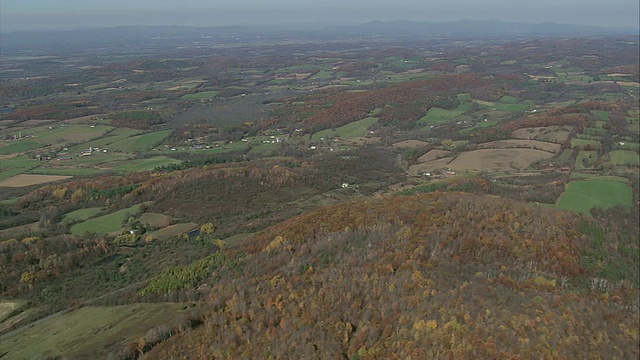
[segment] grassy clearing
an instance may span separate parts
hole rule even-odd
[[[494,120],[489,121],[481,122],[472,127],[460,130],[459,133],[462,135],[466,135],[482,130],[490,128],[495,126],[498,122]]]
[[[143,213],[139,219],[140,223],[154,227],[161,227],[165,226],[171,221],[171,217],[167,215],[155,213]]]
[[[215,97],[218,95],[219,91],[202,91],[204,92],[200,92],[193,94],[188,94],[181,97],[181,98],[186,100],[190,100],[197,99],[195,100],[204,99],[210,99]]]
[[[581,170],[593,167],[598,158],[598,155],[596,151],[580,151],[577,156],[573,167],[577,170]]]
[[[69,223],[73,222],[84,221],[95,216],[104,210],[100,207],[94,207],[92,208],[81,209],[74,211],[70,212],[64,215],[62,223]]]
[[[36,141],[32,140],[20,140],[18,141],[14,141],[5,146],[0,147],[0,155],[7,155],[24,152],[42,147],[42,144]]]
[[[609,153],[610,160],[614,165],[623,166],[627,165],[632,166],[640,166],[640,159],[639,154],[633,151],[621,150],[614,150]]]
[[[14,301],[16,300],[8,301],[0,300],[0,323],[1,323],[13,312],[17,310],[21,307],[27,303],[24,301]]]
[[[599,141],[595,140],[573,138],[570,143],[572,148],[578,147],[578,148],[583,150],[589,147],[593,149],[600,149],[601,145]]]
[[[20,174],[10,178],[5,179],[0,182],[0,187],[11,187],[16,188],[42,184],[63,180],[71,178],[71,176],[51,175]]]
[[[52,129],[48,129],[39,133],[34,140],[42,144],[55,144],[59,145],[74,142],[80,142],[89,141],[89,140],[102,137],[114,128],[110,126],[98,125],[67,125],[69,126],[59,127]]]
[[[32,235],[35,232],[40,230],[39,222],[29,223],[31,224],[22,225],[6,229],[0,230],[0,240],[5,240],[13,238],[17,238],[17,239]]]
[[[106,215],[91,219],[75,225],[71,229],[71,233],[75,235],[81,235],[88,233],[106,234],[119,232],[122,228],[122,224],[129,216],[137,214],[139,212],[141,204],[137,204],[129,208],[123,209]]]
[[[560,155],[558,158],[559,161],[564,162],[568,162],[570,159],[572,155],[573,151],[570,149],[565,149]]]
[[[35,159],[31,159],[29,155],[21,155],[23,156],[18,156],[10,158],[0,160],[0,169],[28,169],[38,165],[40,163]]]
[[[369,117],[352,122],[341,127],[334,129],[329,129],[317,132],[312,137],[313,140],[319,140],[322,138],[336,138],[338,137],[347,139],[356,137],[365,136],[367,132],[368,127],[372,125],[378,121],[378,117]]]
[[[592,110],[591,113],[595,115],[600,119],[603,121],[608,121],[610,116],[610,111],[604,111],[596,110]]]
[[[429,109],[426,115],[417,121],[418,124],[427,125],[431,125],[435,126],[443,124],[451,121],[455,118],[463,114],[471,108],[470,103],[466,102],[462,102],[456,109],[452,110],[447,110],[433,107]]]
[[[139,134],[143,131],[125,128],[117,128],[105,136],[99,139],[97,139],[78,145],[69,148],[69,152],[80,152],[84,149],[91,147],[96,148],[108,148],[112,144],[126,139]]]
[[[0,181],[2,181],[21,174],[27,171],[25,170],[27,169],[14,169],[8,170],[2,169],[2,171],[0,171]]]
[[[624,142],[622,143],[614,143],[613,145],[613,149],[622,150],[629,150],[637,153],[640,148],[640,144],[639,143],[629,142]]]
[[[492,105],[492,107],[498,110],[508,112],[521,112],[535,106],[534,102],[530,100],[519,102],[517,98],[509,96],[503,96],[498,102]]]
[[[76,176],[88,176],[102,174],[104,170],[93,168],[86,168],[82,167],[74,168],[59,168],[43,167],[39,167],[32,170],[28,171],[29,174],[50,175]]]
[[[571,181],[567,186],[565,191],[556,204],[557,209],[584,213],[588,213],[594,207],[607,208],[617,205],[621,205],[630,208],[632,200],[632,189],[627,185],[618,181],[598,180],[587,180],[585,181]]]
[[[178,164],[182,162],[182,161],[170,158],[166,156],[157,156],[149,158],[144,159],[128,160],[124,161],[115,163],[110,163],[111,169],[112,170],[119,173],[127,173],[134,172],[149,171],[153,170],[158,167],[174,164]]]
[[[171,326],[172,321],[184,305],[175,303],[164,303],[160,304],[138,304],[108,307],[84,307],[71,312],[50,318],[33,326],[25,327],[11,333],[3,341],[2,347],[4,357],[15,359],[91,358],[105,358],[108,353],[115,351],[144,336],[149,329],[165,324]]]
[[[620,182],[629,185],[631,185],[630,181],[626,177],[614,176],[594,174],[575,172],[575,171],[571,173],[571,180],[592,180],[613,181]]]
[[[174,130],[165,130],[133,136],[113,143],[109,146],[114,151],[124,152],[127,153],[148,151],[160,143],[171,134]]]
[[[191,230],[196,228],[199,225],[195,223],[182,223],[178,224],[172,225],[157,231],[149,232],[148,234],[152,235],[160,239],[167,239],[176,236],[178,236]]]
[[[607,130],[602,128],[584,128],[583,130],[584,134],[590,135],[601,136],[605,135],[607,132]]]

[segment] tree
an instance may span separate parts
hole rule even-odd
[[[200,233],[204,235],[207,235],[212,233],[215,231],[215,227],[211,222],[207,222],[200,227]]]

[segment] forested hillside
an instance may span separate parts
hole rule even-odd
[[[638,293],[637,244],[631,236],[633,229],[603,227],[588,218],[488,196],[448,193],[365,200],[328,207],[299,216],[270,228],[248,240],[244,251],[222,250],[225,261],[211,268],[211,276],[202,281],[211,287],[205,303],[210,310],[200,327],[172,338],[151,351],[144,358],[280,358],[530,358],[634,358],[638,356]]]

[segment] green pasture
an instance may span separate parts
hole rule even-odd
[[[138,220],[141,224],[143,224],[155,227],[161,227],[166,225],[171,221],[171,217],[167,215],[156,213],[143,213]]]
[[[193,94],[188,94],[181,97],[183,99],[188,100],[197,99],[195,100],[204,99],[208,99],[216,97],[218,95],[219,91],[202,91],[204,92],[200,92]]]
[[[26,301],[14,300],[9,301],[5,300],[0,300],[0,323],[2,323],[9,315],[22,307],[28,303]]]
[[[614,150],[609,152],[610,161],[615,165],[620,166],[640,166],[640,158],[638,153],[634,151],[622,150]]]
[[[151,149],[156,146],[169,136],[174,130],[163,130],[154,132],[133,136],[120,140],[109,145],[109,150],[127,153],[138,152],[143,152]]]
[[[154,156],[154,157],[142,159],[125,160],[111,163],[108,164],[111,170],[120,173],[127,173],[134,172],[149,171],[153,170],[158,167],[174,164],[178,164],[182,162],[182,161],[170,158],[166,156]]]
[[[570,176],[571,180],[593,180],[610,181],[619,182],[624,184],[631,185],[629,179],[619,176],[607,175],[603,175],[577,172],[573,171]]]
[[[607,132],[608,131],[602,128],[592,128],[588,127],[583,129],[584,134],[596,136],[600,137],[601,136],[605,135]]]
[[[378,121],[378,117],[369,117],[356,121],[355,121],[335,129],[329,129],[323,130],[313,134],[312,139],[315,140],[319,140],[322,138],[334,138],[339,137],[347,139],[366,135],[368,127],[374,124]]]
[[[70,165],[91,166],[96,166],[120,160],[123,160],[127,158],[127,154],[108,152],[110,153],[106,153],[98,152],[88,156],[73,156],[73,159],[69,160],[61,161],[57,161],[54,166],[58,164],[67,167]]]
[[[495,126],[498,122],[494,120],[489,121],[481,122],[480,122],[475,125],[472,127],[463,129],[458,132],[462,135],[467,135],[471,133],[490,128]]]
[[[321,70],[325,69],[325,67],[317,65],[309,64],[305,64],[303,65],[298,65],[289,67],[281,68],[280,68],[274,71],[277,73],[299,73],[311,72],[317,70]]]
[[[172,237],[177,236],[190,231],[196,228],[199,225],[195,223],[181,223],[179,224],[171,225],[165,228],[155,231],[146,234],[152,235],[160,239],[167,239]]]
[[[37,149],[43,146],[41,143],[33,140],[19,140],[15,141],[11,141],[8,145],[0,147],[0,155],[8,155],[16,153],[20,153],[25,152],[31,150]],[[7,143],[5,140],[3,143]]]
[[[0,172],[0,181],[11,178],[12,177],[23,173],[26,172],[26,169],[9,169],[11,170],[2,169]]]
[[[455,118],[463,114],[471,108],[470,103],[466,102],[461,102],[457,108],[453,110],[449,110],[433,107],[428,110],[426,115],[417,121],[418,124],[427,125],[432,125],[434,126],[443,124],[451,121]]]
[[[4,358],[11,359],[51,359],[106,358],[110,352],[116,352],[130,343],[144,337],[148,330],[163,325],[172,326],[172,320],[184,308],[184,304],[174,303],[161,303],[157,304],[139,304],[105,307],[98,307],[86,306],[73,311],[48,318],[29,327],[25,327],[8,334],[0,346]]]
[[[50,175],[73,176],[89,176],[101,174],[105,171],[97,168],[87,167],[59,167],[61,168],[53,167],[39,167],[28,171],[29,174],[44,175]]]
[[[314,81],[327,81],[333,78],[334,76],[332,72],[328,70],[321,70],[309,78],[309,80]]]
[[[558,209],[584,213],[588,213],[594,207],[607,208],[617,205],[621,205],[630,208],[632,201],[632,189],[627,185],[618,181],[598,180],[587,180],[583,181],[571,181],[566,187],[565,191],[555,204]]]
[[[604,121],[608,121],[611,113],[610,111],[591,110],[591,113],[597,116],[600,120]]]
[[[640,144],[636,142],[617,142],[612,145],[613,150],[614,149],[621,150],[628,150],[636,152],[640,149]]]
[[[114,128],[110,126],[100,125],[81,125],[71,125],[56,127],[52,129],[47,129],[43,131],[39,131],[34,140],[42,144],[53,144],[58,145],[67,144],[73,142],[83,142],[102,137]]]
[[[588,145],[589,146],[594,149],[600,149],[601,145],[599,141],[595,140],[585,139],[573,138],[570,143],[572,148],[573,148],[577,147],[581,149],[585,149]]]
[[[627,129],[632,132],[636,133],[640,133],[640,123],[635,122],[631,124],[629,124],[627,125]]]
[[[68,213],[63,216],[62,223],[69,223],[73,222],[84,221],[95,216],[104,210],[102,207],[95,207],[91,208],[81,209],[74,211]]]
[[[27,169],[32,168],[39,165],[41,163],[35,159],[31,159],[29,155],[20,155],[22,156],[11,157],[13,158],[4,159],[0,160],[0,169],[3,169],[3,172],[6,169]]]
[[[577,156],[574,165],[574,169],[578,170],[582,170],[588,168],[592,168],[595,164],[598,158],[598,154],[597,151],[580,151]]]
[[[128,138],[142,133],[143,131],[126,128],[117,128],[110,132],[101,138],[92,140],[81,144],[70,147],[69,150],[70,153],[78,153],[85,149],[90,147],[103,149],[116,142],[124,140]]]
[[[100,217],[88,219],[87,221],[74,225],[71,229],[71,233],[75,235],[82,235],[88,232],[91,233],[105,234],[114,233],[121,231],[123,221],[127,220],[128,217],[136,214],[139,212],[141,204],[137,204],[129,208],[123,209]]]
[[[573,151],[570,149],[564,149],[560,155],[559,154],[558,160],[562,162],[566,162],[571,158]]]
[[[596,121],[595,122],[595,127],[599,129],[603,128],[606,123],[607,123],[606,121],[598,120]]]
[[[521,102],[516,98],[511,96],[507,96],[505,95],[497,102],[492,105],[491,107],[501,111],[510,112],[521,112],[535,106],[534,102],[530,100],[526,100]]]
[[[280,149],[281,145],[277,143],[271,144],[273,143],[259,143],[261,144],[252,145],[251,149],[249,150],[249,154],[260,154],[264,155],[273,154],[273,151]]]
[[[592,134],[584,133],[578,133],[580,134],[575,134],[574,137],[575,139],[594,140],[600,140],[601,138],[601,136]]]
[[[30,158],[28,154],[0,160],[0,180],[13,176],[13,175],[8,176],[8,173],[19,174],[25,172],[41,164],[38,160]]]
[[[372,110],[368,115],[374,117],[378,116],[383,112],[383,108],[376,108]]]

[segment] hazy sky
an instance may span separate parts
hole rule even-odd
[[[125,25],[156,25],[161,24],[203,26],[298,23],[322,22],[327,23],[359,23],[377,20],[408,20],[438,22],[465,19],[494,19],[506,21],[541,22],[552,22],[595,25],[639,27],[640,9],[639,0],[385,0],[208,0],[0,0],[0,31],[43,29],[64,29],[86,27]]]

